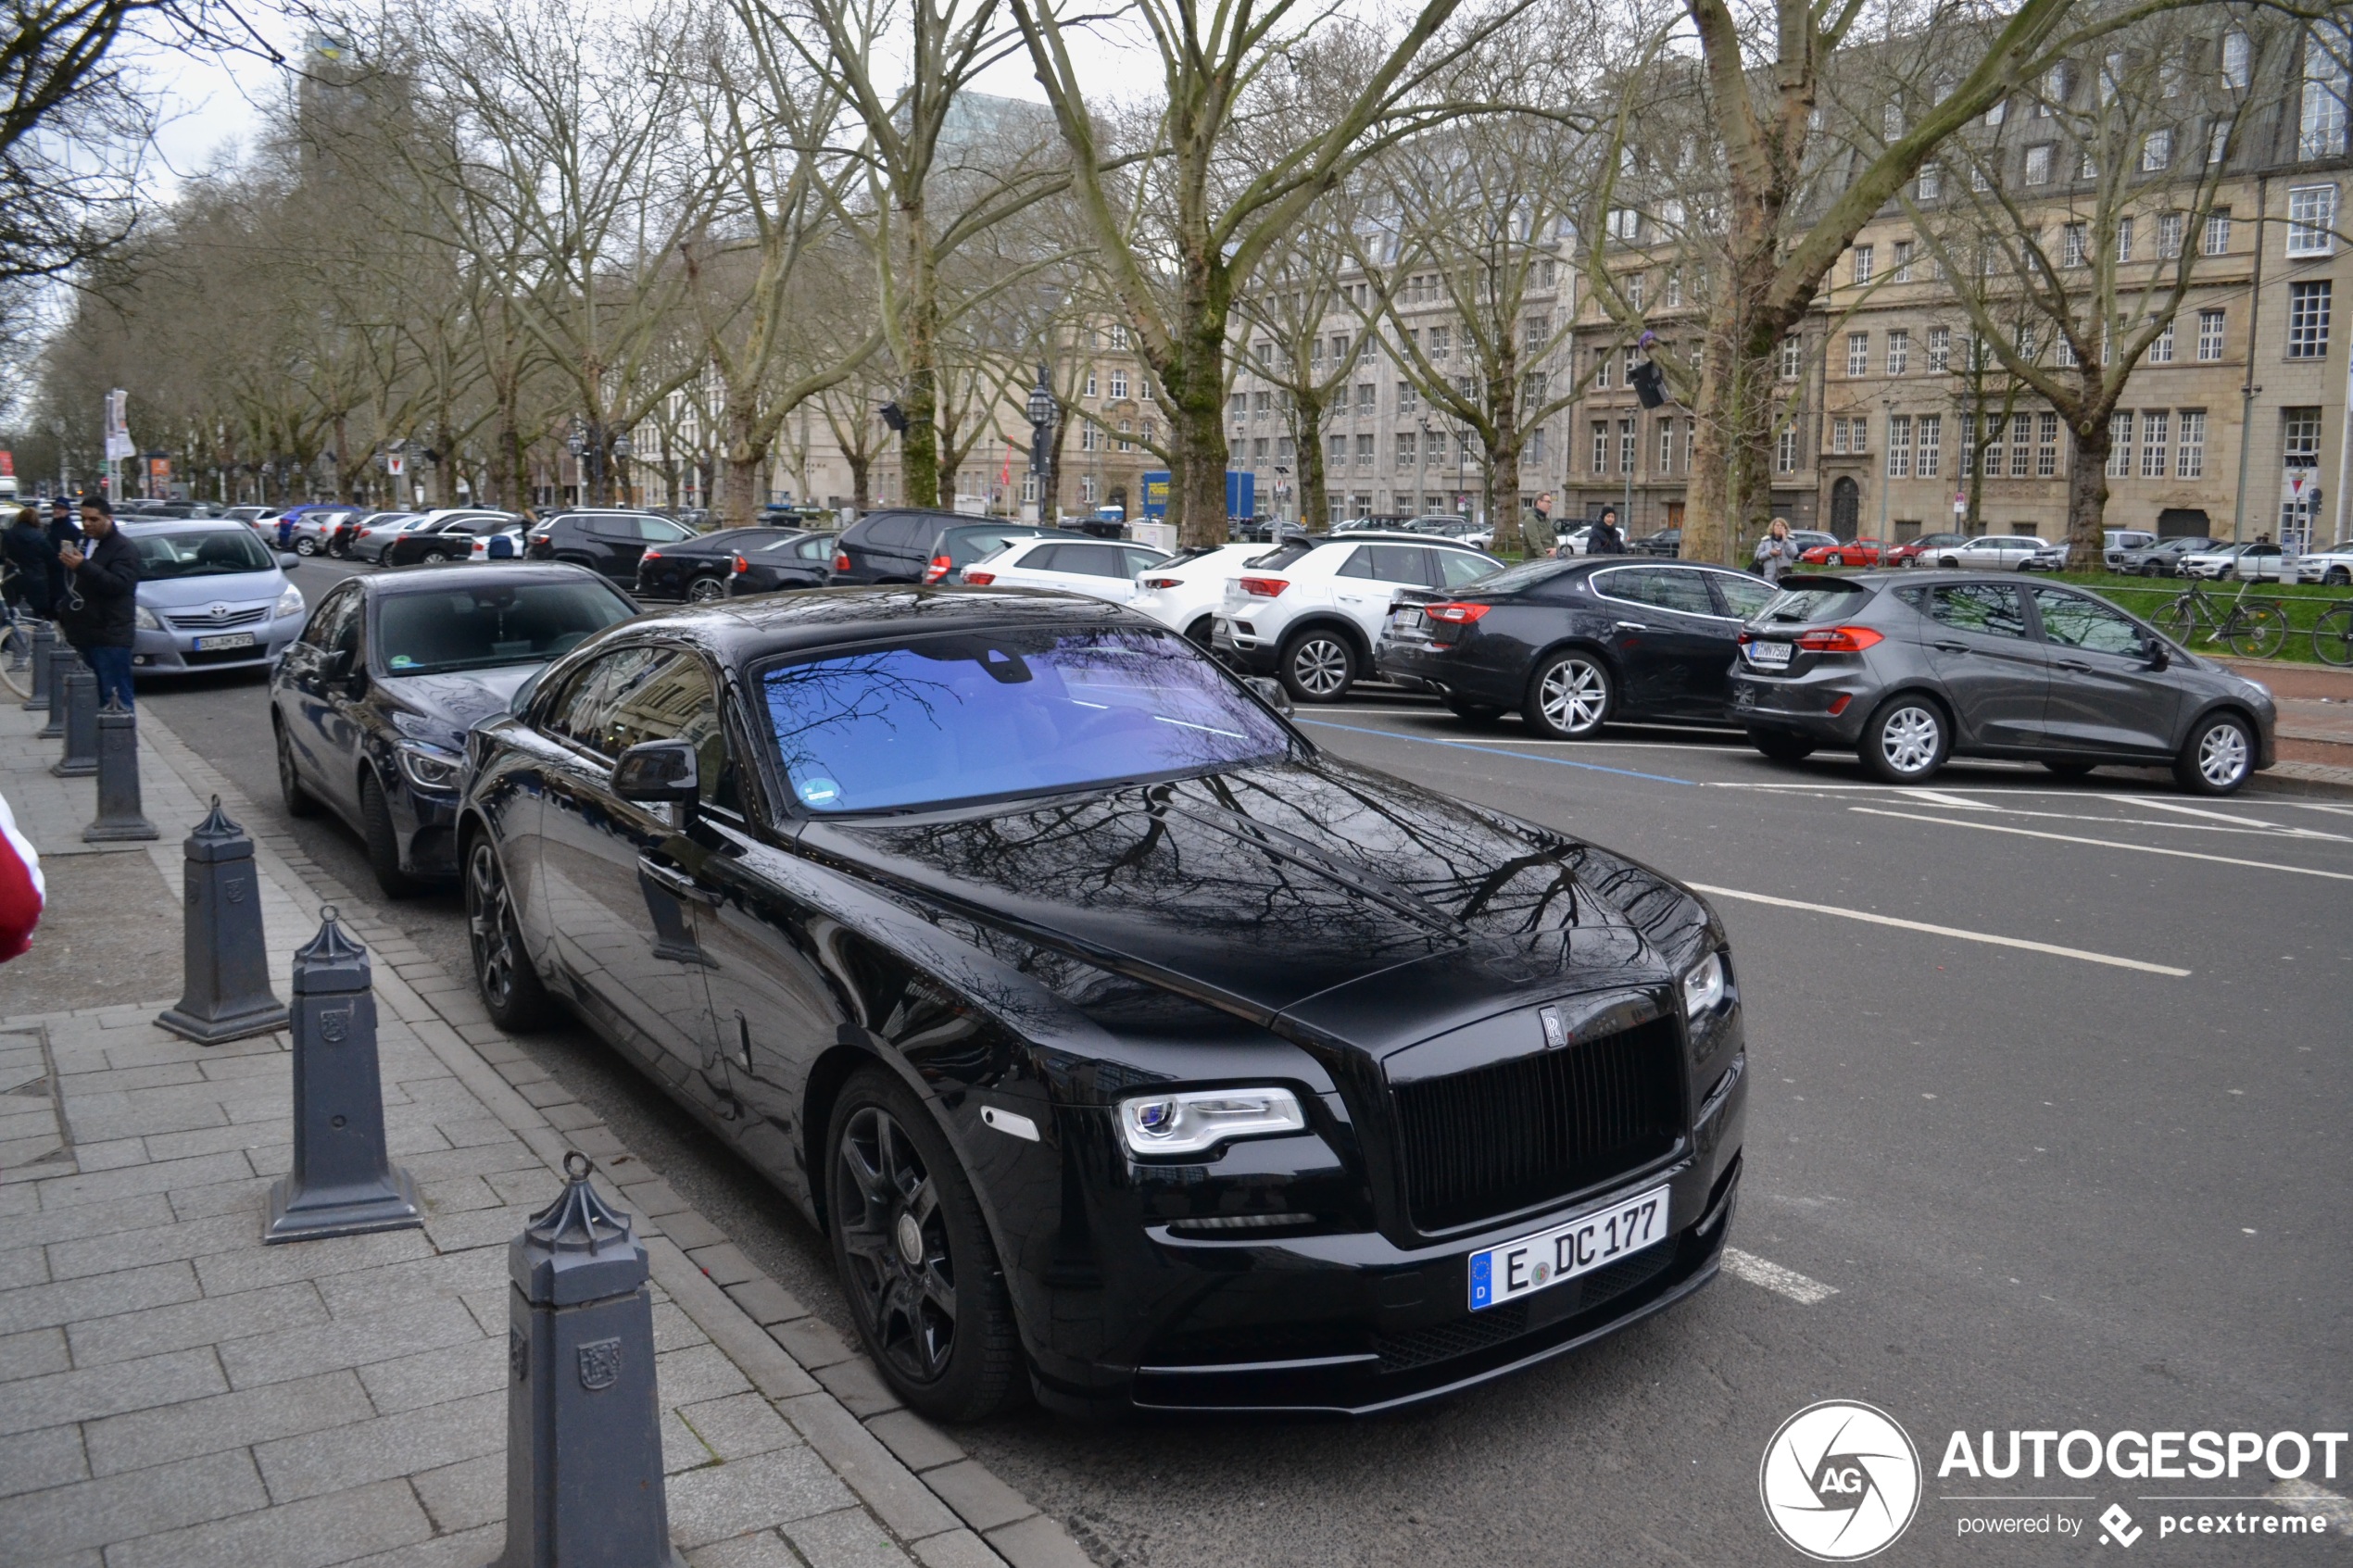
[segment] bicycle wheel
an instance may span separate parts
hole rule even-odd
[[[2171,601],[2155,612],[2151,620],[2158,629],[2175,643],[2187,647],[2199,623],[2195,596],[2185,594]]]
[[[14,661],[21,639],[29,648],[29,635],[20,625],[8,625],[0,636],[0,688],[20,701],[29,698],[31,692],[31,665],[20,671],[10,669]]]
[[[2269,659],[2276,655],[2284,643],[2288,631],[2288,619],[2284,607],[2276,601],[2248,600],[2239,605],[2225,628],[2224,636],[2234,652],[2246,659]]]
[[[2312,645],[2315,656],[2324,662],[2341,667],[2353,664],[2353,604],[2341,604],[2326,611],[2318,621],[2312,633]]]

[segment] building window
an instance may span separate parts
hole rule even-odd
[[[1606,390],[1612,386],[1612,373],[1615,356],[1612,350],[1604,348],[1594,350],[1593,369],[1593,385],[1596,389]]]
[[[1847,374],[1851,377],[1859,377],[1868,374],[1869,354],[1869,334],[1867,331],[1848,333],[1847,344]]]
[[[2178,414],[2176,478],[2194,479],[2202,477],[2207,415],[2201,410],[2183,410]]]
[[[1635,420],[1626,419],[1619,421],[1619,472],[1629,473],[1635,471],[1637,460],[1637,428]]]
[[[1293,439],[1289,436],[1279,436],[1276,442],[1276,458],[1277,462],[1288,464],[1293,459],[1295,453]]]
[[[1550,317],[1548,313],[1529,315],[1523,322],[1523,346],[1526,353],[1531,355],[1541,353],[1550,334]]]
[[[1370,469],[1375,465],[1376,454],[1376,437],[1370,434],[1360,434],[1355,437],[1355,455],[1356,466],[1360,469]]]
[[[2055,332],[2054,342],[2055,364],[2060,368],[2077,368],[2078,360],[2073,342],[2063,330]]]
[[[1099,449],[1100,434],[1098,428],[1091,422],[1086,422],[1081,425],[1080,448],[1082,452],[1092,452]]]
[[[1972,414],[1958,415],[1958,474],[1966,479],[1975,474],[1977,466],[1977,417]]]
[[[2145,411],[2142,420],[2140,476],[2144,478],[2164,478],[2167,474],[2167,453],[2170,420],[2166,411]]]
[[[2119,220],[2117,229],[2116,260],[2120,263],[2133,260],[2135,222],[2133,218],[2126,217]]]
[[[2014,416],[2011,422],[2010,441],[2011,445],[2010,475],[2016,479],[2028,476],[2031,458],[2033,415],[2021,413]]]
[[[1431,326],[1428,330],[1428,357],[1435,360],[1442,360],[1448,358],[1451,350],[1451,328],[1444,326]]]
[[[1906,240],[1894,242],[1894,282],[1907,283],[1913,282],[1913,269],[1916,253],[1916,242]]]
[[[2333,231],[2337,202],[2337,188],[2334,184],[2292,187],[2288,194],[2288,222],[2285,254],[2291,257],[2327,256],[2334,251]]]
[[[1915,177],[1916,198],[1923,202],[1932,202],[1941,198],[1942,174],[1940,167],[1932,163],[1923,165]]]
[[[1866,454],[1869,450],[1869,417],[1856,417],[1852,420],[1850,434],[1852,451],[1856,455]]]
[[[1984,115],[1984,123],[1990,127],[1997,127],[2004,123],[2007,116],[2007,100],[1999,100],[1989,107]]]
[[[1909,415],[1891,415],[1889,419],[1885,459],[1885,472],[1890,477],[1908,477],[1911,460],[1912,420]]]
[[[2326,358],[2332,302],[2332,282],[2327,280],[2290,283],[2289,295],[2287,357],[2292,359],[2318,359]]]
[[[2219,165],[2224,162],[2228,154],[2232,132],[2232,122],[2227,119],[2218,119],[2209,124],[2207,149],[2207,161],[2208,165]]]
[[[1643,309],[1646,285],[1646,273],[1635,272],[1625,276],[1623,280],[1625,299],[1629,309],[1638,313]]]
[[[2174,321],[2168,320],[2149,344],[2147,357],[2151,364],[2171,364],[2174,358],[2175,334]]]
[[[1999,414],[1985,415],[1984,444],[1982,450],[1982,467],[1985,477],[1997,478],[2002,475],[2004,448],[2003,438],[2007,426],[2007,419]]]
[[[1621,368],[1623,383],[1630,387],[1633,383],[1633,371],[1638,360],[1638,350],[1632,346],[1627,346],[1622,351]]]
[[[1848,452],[1848,421],[1843,416],[1831,420],[1831,452],[1840,456]]]
[[[2159,259],[2169,260],[2178,258],[2182,252],[2185,215],[2176,212],[2161,214],[2158,220],[2158,255]]]
[[[1780,431],[1777,442],[1777,471],[1785,474],[1797,472],[1798,433],[1793,424]]]
[[[1949,327],[1936,326],[1929,329],[1927,341],[1928,369],[1931,373],[1944,373],[1949,370],[1951,339]]]
[[[2347,33],[2340,23],[2334,44],[2316,37],[2307,37],[2297,156],[2305,160],[2344,156],[2347,148],[2347,115],[2348,74],[2343,51]]]
[[[1328,437],[1328,464],[1334,468],[1345,467],[1348,459],[1348,438],[1341,434],[1333,434]]]
[[[1875,247],[1868,243],[1853,246],[1852,281],[1857,285],[1866,284],[1871,280],[1874,269]]]
[[[1779,356],[1779,374],[1782,381],[1796,381],[1801,374],[1803,357],[1803,341],[1795,336],[1780,341]]]
[[[1377,413],[1377,388],[1374,383],[1362,383],[1356,386],[1356,411],[1358,415],[1369,417]]]
[[[1641,227],[1641,216],[1634,208],[1611,208],[1606,217],[1607,232],[1611,238],[1626,244],[1635,243],[1639,238]]]
[[[2243,91],[2249,86],[2251,80],[2252,47],[2249,34],[2234,30],[2226,34],[2222,44],[2221,65],[2224,80],[2231,88]]]
[[[2232,223],[2231,210],[2225,207],[2210,210],[2207,216],[2203,230],[2202,253],[2209,257],[2226,255],[2230,248]]]
[[[1918,416],[1915,421],[1917,443],[1916,472],[1919,477],[1931,478],[1938,476],[1941,466],[1942,415],[1926,414]]]
[[[2199,362],[2220,362],[2224,357],[2224,309],[2202,309],[2198,315],[2196,358]]]
[[[1664,306],[1669,310],[1680,308],[1683,303],[1683,283],[1680,270],[1669,269],[1666,276]]]
[[[1907,373],[1910,336],[1908,329],[1891,329],[1886,335],[1886,369],[1889,375],[1894,376]]]
[[[1591,425],[1592,440],[1592,471],[1597,475],[1606,473],[1607,422],[1604,420],[1593,420]]]
[[[2057,442],[2059,420],[2056,412],[2044,412],[2037,417],[2036,475],[2045,479],[2055,477],[2057,470]]]
[[[1114,370],[1110,374],[1111,398],[1114,401],[1126,400],[1128,394],[1128,379],[1126,370]]]
[[[2172,146],[2172,132],[2168,128],[2152,131],[2145,136],[2141,156],[2141,169],[2145,172],[2162,171],[2170,167]]]
[[[2082,268],[2087,262],[2087,227],[2082,223],[2067,223],[2062,229],[2062,260],[2065,268]]]
[[[1411,382],[1401,380],[1396,383],[1396,407],[1399,414],[1407,414],[1416,411],[1418,398]]]
[[[2134,416],[2131,411],[2116,411],[2110,417],[2110,450],[2107,470],[2108,476],[2113,478],[2127,477],[2132,470]]]
[[[1529,439],[1520,456],[1523,466],[1542,467],[1545,458],[1546,437],[1546,427],[1539,424],[1529,432]]]
[[[1414,468],[1418,461],[1417,436],[1415,432],[1402,432],[1394,437],[1397,466],[1401,470]]]
[[[1099,395],[1097,372],[1090,369],[1086,376],[1084,395],[1088,398],[1094,398]]]
[[[1134,451],[1132,422],[1123,420],[1119,426],[1119,437],[1117,443],[1117,450],[1124,453]]]
[[[2037,185],[2048,182],[2051,177],[2053,146],[2047,144],[2032,145],[2026,149],[2024,163],[2024,178],[2027,184]]]

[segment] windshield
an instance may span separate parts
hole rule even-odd
[[[375,633],[384,668],[391,674],[405,676],[546,661],[572,649],[591,633],[636,613],[619,594],[598,582],[550,582],[513,584],[496,584],[389,595],[378,601]]]
[[[772,669],[763,675],[770,725],[785,771],[802,806],[820,813],[918,809],[984,797],[1039,794],[1261,762],[1285,757],[1291,743],[1287,730],[1182,637],[1164,631],[1115,627],[1076,630],[1036,629],[911,638],[897,645],[802,660]]]
[[[149,581],[172,580],[270,571],[276,567],[276,558],[253,533],[240,530],[219,529],[141,533],[132,537],[142,562],[143,576]]]
[[[1764,608],[1757,619],[1775,622],[1802,623],[1843,618],[1852,613],[1869,595],[1869,590],[1845,579],[1807,579],[1785,589]]]

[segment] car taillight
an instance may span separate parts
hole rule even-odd
[[[833,561],[833,570],[838,571],[847,571],[852,570],[852,561],[846,552],[837,552]]]
[[[1239,580],[1239,586],[1247,596],[1272,598],[1279,596],[1289,585],[1287,579],[1257,577],[1243,577]]]
[[[372,530],[362,529],[358,532],[356,536],[359,538],[364,538],[371,535]]]
[[[1450,602],[1422,606],[1422,612],[1429,621],[1451,625],[1465,625],[1476,622],[1493,608],[1488,604]]]
[[[649,562],[659,560],[662,558],[661,552],[657,549],[649,548],[643,552],[640,562]]]
[[[1869,627],[1857,626],[1841,626],[1832,628],[1801,633],[1794,639],[1795,646],[1805,651],[1847,653],[1863,651],[1883,640],[1882,634]]]
[[[733,571],[739,573],[747,572],[751,569],[745,556],[737,554],[733,557]]]
[[[932,558],[927,566],[924,581],[927,583],[935,583],[943,580],[954,564],[948,554],[941,554]]]
[[[969,585],[988,585],[994,583],[995,573],[988,571],[975,571],[968,568],[963,572],[963,581]]]
[[[1154,590],[1169,589],[1182,586],[1182,580],[1169,577],[1152,577],[1140,579],[1140,585],[1146,589]]]

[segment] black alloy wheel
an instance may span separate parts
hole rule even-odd
[[[552,1020],[556,1009],[525,952],[497,851],[487,835],[475,837],[469,850],[463,885],[463,900],[468,927],[468,941],[479,994],[491,1019],[501,1029],[519,1034],[543,1027]]]
[[[359,795],[365,846],[370,865],[382,890],[395,899],[412,896],[421,890],[421,883],[401,868],[396,833],[392,822],[388,802],[371,768],[363,773]]]
[[[868,1067],[852,1076],[834,1108],[827,1144],[826,1205],[838,1273],[867,1349],[899,1397],[925,1415],[947,1422],[978,1421],[1002,1411],[1024,1391],[1017,1334],[1002,1272],[968,1180],[922,1104],[883,1069]]]
[[[1356,681],[1358,662],[1354,647],[1343,633],[1320,626],[1297,634],[1284,645],[1279,660],[1280,678],[1296,701],[1328,703],[1340,700]]]
[[[2186,793],[2211,796],[2233,794],[2252,773],[2256,750],[2255,737],[2246,721],[2235,714],[2224,712],[2208,715],[2195,726],[2174,765],[2176,781]]]
[[[702,603],[714,601],[725,596],[725,583],[722,579],[708,575],[698,575],[688,583],[686,597],[689,602]]]
[[[1615,684],[1607,665],[1594,653],[1572,649],[1545,660],[1531,676],[1522,712],[1527,723],[1543,736],[1558,739],[1584,739],[1600,733],[1615,708]]]
[[[1883,782],[1895,784],[1923,784],[1940,769],[1950,751],[1950,726],[1943,710],[1933,701],[1913,693],[1903,693],[1887,700],[1866,724],[1858,752],[1867,771]]]
[[[283,806],[290,817],[307,818],[318,814],[319,803],[300,780],[291,746],[281,721],[272,723],[277,774]]]
[[[1810,756],[1817,748],[1817,743],[1810,738],[1786,732],[1753,731],[1750,734],[1751,742],[1760,753],[1769,759],[1780,763],[1795,763]]]

